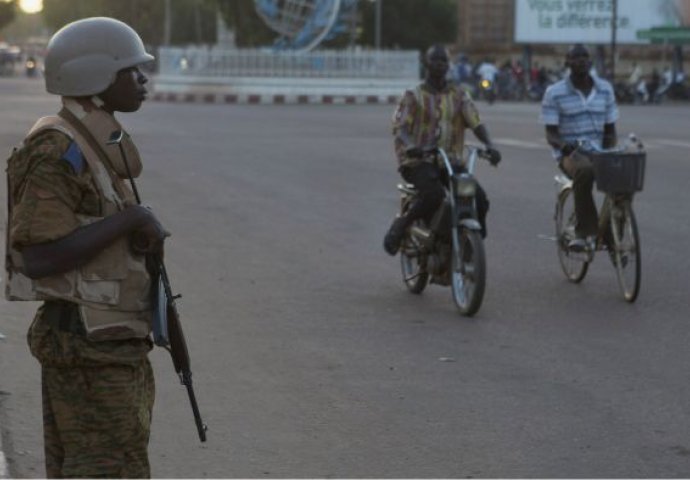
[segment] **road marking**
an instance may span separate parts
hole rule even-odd
[[[509,146],[519,147],[531,149],[538,149],[548,151],[548,146],[544,144],[540,143],[525,141],[516,139],[506,138],[498,138],[494,139],[494,143]]]
[[[550,152],[550,147],[543,143],[533,142],[510,138],[496,138],[493,143],[505,146],[537,150],[542,150],[546,152]],[[657,150],[662,149],[665,147],[673,147],[677,148],[690,149],[690,142],[670,139],[651,139],[642,142],[647,150]]]
[[[8,471],[4,453],[0,450],[0,478],[3,479],[9,478],[9,473]]]
[[[682,148],[690,149],[690,142],[674,140],[670,139],[653,139],[652,142],[658,144],[665,146],[677,147]]]
[[[541,143],[527,141],[511,138],[498,138],[494,140],[494,144],[499,144],[505,146],[530,149],[549,151],[549,146],[545,144]],[[665,147],[673,147],[677,148],[690,149],[690,142],[670,139],[651,139],[643,142],[643,144],[647,150],[655,150],[662,149]]]
[[[664,146],[660,144],[655,144],[653,140],[649,142],[643,141],[644,150],[648,151],[651,150],[659,150],[664,148]]]

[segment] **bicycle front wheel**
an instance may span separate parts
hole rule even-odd
[[[568,280],[574,283],[579,283],[584,279],[587,273],[589,264],[589,258],[585,253],[579,252],[573,252],[569,250],[568,245],[571,240],[575,238],[575,226],[576,218],[575,211],[574,194],[571,188],[565,188],[558,196],[556,205],[555,218],[556,237],[558,258],[562,269]]]
[[[639,293],[641,278],[641,266],[639,234],[635,216],[630,201],[611,210],[610,226],[614,243],[614,250],[612,258],[616,271],[619,284],[625,300],[631,303],[635,301]]]
[[[460,253],[453,252],[451,266],[451,287],[453,299],[461,314],[465,316],[472,316],[479,310],[484,296],[486,277],[486,267],[485,252],[482,238],[479,232],[472,230],[460,229],[459,233]]]

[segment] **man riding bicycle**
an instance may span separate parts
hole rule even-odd
[[[494,148],[486,128],[481,122],[477,109],[467,93],[446,81],[446,77],[449,67],[449,55],[444,47],[437,45],[428,49],[423,60],[426,71],[425,81],[414,89],[406,91],[394,114],[393,123],[394,144],[399,166],[399,171],[404,180],[414,185],[419,194],[416,202],[401,216],[395,219],[384,239],[384,250],[391,255],[395,255],[407,228],[417,219],[429,221],[444,199],[445,193],[442,176],[434,156],[425,154],[426,147],[441,147],[459,163],[462,157],[464,142],[464,129],[469,128],[486,147],[492,164],[496,165],[501,159],[501,153]],[[478,185],[476,196],[478,216],[482,229],[482,236],[486,236],[486,216],[489,206],[489,202],[483,189]]]
[[[609,82],[590,73],[592,64],[588,50],[581,44],[576,44],[570,48],[566,56],[565,62],[570,71],[569,76],[547,88],[543,100],[540,120],[545,125],[547,142],[553,147],[553,155],[562,171],[572,178],[576,218],[575,237],[568,246],[571,250],[582,251],[594,243],[598,232],[598,216],[592,193],[594,178],[593,166],[589,158],[578,150],[579,142],[588,142],[598,148],[611,148],[616,145],[617,139],[615,124],[619,116],[613,88]]]

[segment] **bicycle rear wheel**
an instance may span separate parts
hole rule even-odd
[[[587,273],[589,264],[589,257],[586,253],[570,251],[568,247],[569,242],[575,237],[575,223],[576,219],[575,212],[574,196],[572,188],[565,188],[558,196],[556,206],[555,219],[557,250],[560,264],[563,271],[568,280],[574,283],[579,283],[584,279]]]
[[[613,208],[611,214],[610,223],[614,244],[613,260],[619,284],[625,300],[631,303],[635,301],[639,293],[641,278],[641,266],[639,234],[635,216],[630,202],[626,201],[623,205]]]

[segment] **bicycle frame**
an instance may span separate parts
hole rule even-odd
[[[604,198],[599,209],[599,215],[598,236],[600,237],[605,233],[605,229],[609,227],[609,224],[611,215],[621,210],[627,204],[632,204],[632,195],[616,195],[605,193]],[[566,190],[572,188],[572,180],[563,174],[559,174],[554,177],[557,190],[557,196]],[[599,250],[602,248],[597,248],[593,250]]]

